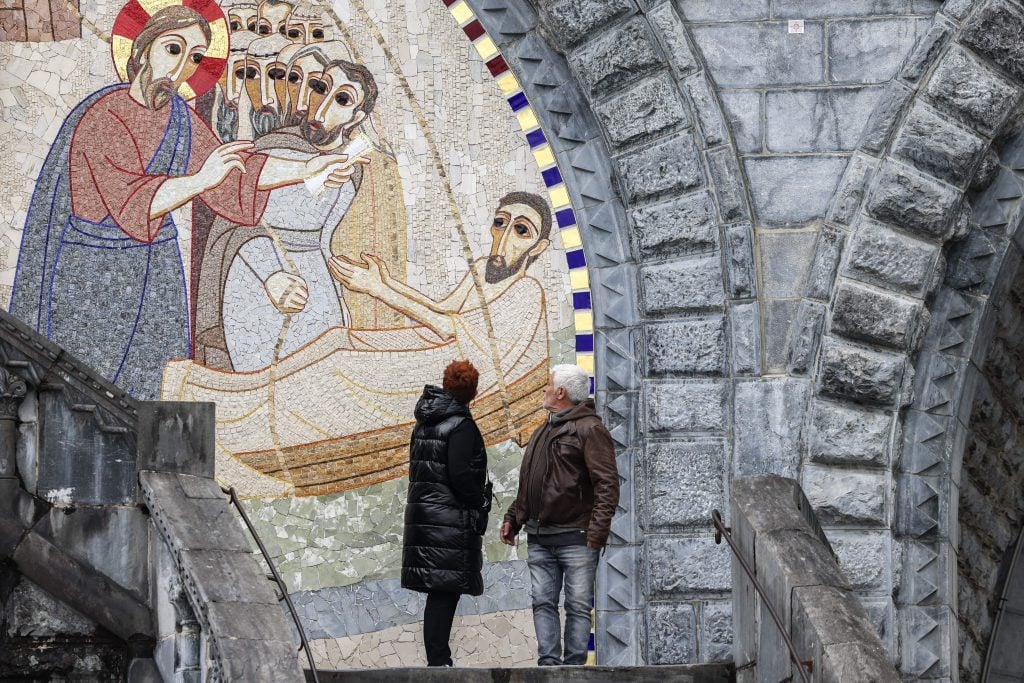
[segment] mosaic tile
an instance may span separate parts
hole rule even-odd
[[[316,615],[337,608],[360,625],[395,635],[325,632],[317,654],[325,661],[410,662],[421,649],[411,620],[422,606],[380,586],[397,581],[408,440],[413,406],[424,383],[436,383],[447,361],[469,357],[481,371],[480,425],[489,445],[490,473],[500,498],[484,550],[493,591],[466,603],[484,629],[476,639],[458,640],[457,659],[513,665],[532,661],[532,628],[521,609],[529,604],[518,551],[499,544],[493,527],[515,490],[521,446],[544,414],[539,401],[550,363],[575,362],[594,373],[592,307],[586,258],[565,182],[528,98],[467,3],[432,0],[340,0],[333,4],[231,0],[202,9],[212,39],[185,44],[185,67],[176,99],[159,89],[113,87],[143,66],[130,64],[137,17],[150,15],[151,2],[94,0],[78,24],[58,1],[22,23],[0,16],[0,302],[138,397],[217,402],[217,478],[243,495],[290,587]],[[486,274],[496,208],[508,192],[529,192],[545,202],[550,244],[522,274],[515,267]],[[129,192],[116,173],[195,178],[222,142],[256,139],[238,158],[250,173],[233,170],[194,198],[162,180]],[[321,154],[341,151],[365,160],[325,187]],[[74,174],[102,150],[105,165],[90,185]],[[100,130],[94,152],[70,141],[79,127]],[[441,315],[422,310],[425,298],[447,309]],[[337,274],[336,256],[348,259],[348,273]],[[159,197],[170,196],[165,210],[151,215]],[[59,216],[56,228],[41,220],[42,214]]]

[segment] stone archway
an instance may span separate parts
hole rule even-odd
[[[1015,111],[1012,130],[996,140],[991,152],[998,166],[984,177],[990,181],[984,189],[971,195],[973,227],[968,234],[948,245],[949,266],[932,306],[932,317],[917,363],[918,373],[914,398],[904,419],[905,429],[900,467],[909,484],[897,492],[904,523],[914,522],[912,538],[907,539],[898,598],[919,601],[921,612],[915,626],[918,663],[927,664],[930,654],[946,646],[950,654],[949,668],[970,680],[979,680],[984,670],[993,676],[1024,673],[1024,665],[1019,658],[1019,629],[1015,614],[1022,575],[1017,557],[1024,510],[1019,478],[1024,459],[1018,445],[1021,415],[1019,384],[1024,366],[1019,325],[1024,303],[1019,234],[1024,206],[1024,137],[1020,132],[1020,113]],[[931,667],[943,666],[940,658],[933,657]],[[941,600],[948,600],[949,612],[944,613]]]
[[[707,634],[728,620],[728,557],[713,551],[703,513],[725,501],[730,473],[789,463],[820,514],[844,528],[840,553],[851,565],[876,572],[874,607],[907,677],[951,677],[957,661],[956,480],[973,392],[971,360],[983,348],[987,301],[1019,256],[985,211],[1009,210],[999,179],[1017,163],[989,148],[1021,99],[1024,77],[1016,37],[1024,28],[1024,12],[1007,0],[948,0],[885,90],[835,195],[819,234],[806,290],[794,322],[786,376],[757,382],[761,341],[747,190],[717,96],[685,21],[671,2],[653,3],[642,11],[631,1],[550,0],[539,5],[471,0],[482,22],[500,46],[549,132],[580,217],[597,309],[598,396],[619,447],[624,496],[600,586],[598,640],[603,663],[667,663],[728,653]],[[768,405],[763,424],[733,424],[742,406]],[[676,225],[715,225],[695,250],[694,232],[666,230],[672,216]],[[676,296],[690,283],[704,295],[698,299]],[[708,210],[682,200],[707,195]],[[654,275],[674,285],[659,293]],[[686,503],[687,493],[699,493],[699,503]],[[996,193],[989,204],[980,191]]]
[[[819,513],[858,516],[879,533],[853,532],[882,542],[879,557],[892,563],[891,587],[900,642],[900,668],[905,676],[929,678],[981,673],[980,643],[991,629],[991,608],[977,609],[978,599],[990,606],[997,601],[993,584],[983,596],[956,586],[974,560],[959,543],[972,538],[957,521],[959,513],[975,503],[968,495],[978,468],[963,463],[977,387],[986,380],[984,360],[993,335],[993,316],[1004,303],[1021,259],[1018,242],[1020,188],[1017,143],[1001,135],[1008,118],[1016,120],[1024,73],[1011,53],[1024,23],[1024,13],[1011,3],[994,0],[983,2],[946,2],[872,116],[819,236],[807,291],[794,325],[789,372],[814,379],[807,449],[816,472],[802,471],[803,483]],[[840,494],[843,480],[853,489],[871,492],[867,497]],[[1010,541],[990,549],[998,566]]]
[[[541,3],[539,12],[527,1],[468,0],[485,28],[498,44],[549,135],[576,210],[590,269],[595,308],[597,399],[617,446],[622,495],[610,545],[598,574],[597,653],[604,664],[674,663],[729,659],[729,560],[713,543],[708,513],[713,506],[725,510],[732,448],[729,431],[734,379],[759,375],[759,326],[748,193],[717,95],[682,16],[671,2],[649,3],[642,11],[630,0],[557,0]],[[681,404],[702,405],[700,410],[678,410]]]

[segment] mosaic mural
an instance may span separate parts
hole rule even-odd
[[[463,0],[226,1],[200,0],[98,0],[94,3],[53,2],[48,32],[33,31],[29,4],[3,11],[0,39],[0,171],[6,190],[0,197],[0,292],[14,313],[139,398],[216,402],[217,477],[245,497],[297,599],[325,664],[417,663],[419,597],[397,587],[407,452],[413,404],[453,358],[469,358],[481,371],[480,395],[472,408],[489,447],[491,476],[503,500],[513,495],[522,445],[543,415],[540,397],[550,363],[574,361],[593,372],[592,318],[586,263],[566,189],[535,115],[496,47]],[[487,592],[459,607],[466,624],[490,624],[461,646],[464,659],[508,665],[533,661],[525,563],[491,531],[486,539]]]

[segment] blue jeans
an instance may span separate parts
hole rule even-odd
[[[538,665],[582,665],[586,663],[591,622],[590,617],[596,571],[600,550],[578,545],[562,546],[545,546],[531,542],[528,546],[528,564],[530,569],[533,613],[538,647]],[[566,619],[564,637],[564,657],[558,609],[559,598],[564,583],[565,592],[564,606]]]

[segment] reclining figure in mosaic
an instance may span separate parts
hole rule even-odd
[[[345,288],[377,298],[417,323],[412,326],[373,330],[333,327],[298,351],[259,371],[245,374],[220,372],[185,361],[170,362],[164,375],[164,400],[217,401],[218,471],[225,476],[238,477],[260,495],[316,495],[355,487],[400,476],[406,463],[410,415],[424,384],[436,375],[436,368],[463,357],[480,369],[479,396],[473,408],[488,445],[522,437],[537,422],[539,406],[532,400],[547,380],[548,336],[545,295],[541,284],[526,271],[548,246],[552,219],[546,200],[529,192],[511,192],[500,201],[491,227],[492,243],[488,255],[474,260],[469,273],[439,302],[392,277],[381,259],[372,254],[333,257],[328,264],[330,272]]]

